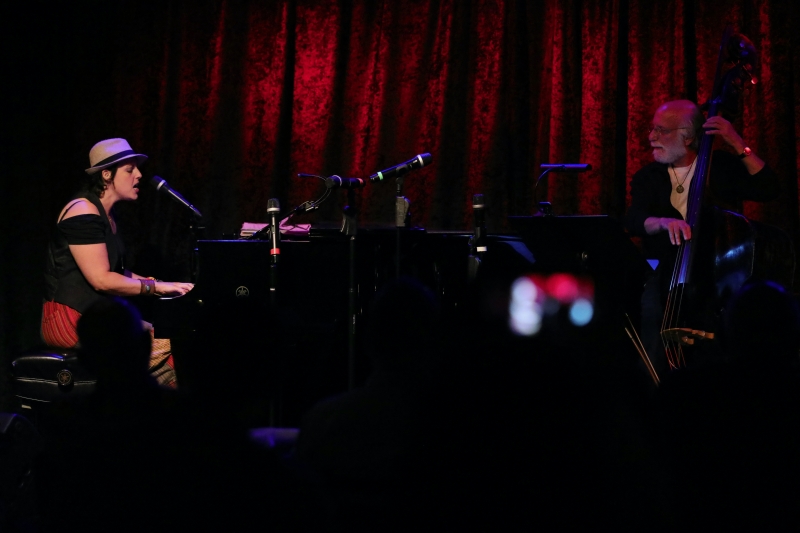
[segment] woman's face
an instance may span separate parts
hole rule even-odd
[[[123,162],[118,168],[112,182],[109,182],[108,189],[113,189],[116,193],[119,200],[137,200],[139,192],[139,182],[142,176],[137,166],[136,159]]]

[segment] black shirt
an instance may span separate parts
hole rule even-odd
[[[124,275],[124,246],[118,235],[113,232],[107,215],[98,197],[91,192],[83,191],[74,196],[71,201],[80,198],[85,198],[98,208],[100,215],[89,214],[79,215],[59,221],[54,238],[50,241],[45,275],[46,287],[45,297],[47,301],[54,301],[68,306],[82,313],[93,303],[105,297],[100,293],[94,290],[78,267],[69,249],[69,244],[76,245],[106,243],[110,270]]]
[[[643,237],[643,243],[647,257],[662,259],[675,252],[666,232],[660,232],[654,235],[647,235],[644,226],[645,220],[650,217],[658,217],[682,219],[681,214],[672,205],[670,199],[672,187],[668,172],[669,164],[654,162],[645,166],[634,175],[631,181],[631,193],[632,201],[625,218],[626,227],[631,234]],[[779,192],[778,177],[768,165],[752,176],[738,157],[725,151],[714,151],[709,178],[709,185],[712,201],[716,206],[740,212],[742,200],[761,201],[768,201],[777,197]]]

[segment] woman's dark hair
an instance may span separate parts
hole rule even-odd
[[[100,198],[107,187],[107,182],[103,178],[103,170],[110,170],[112,174],[110,180],[112,182],[120,165],[124,163],[124,160],[107,168],[90,175],[87,174],[84,186],[85,190],[93,193]]]

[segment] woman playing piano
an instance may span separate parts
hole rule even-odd
[[[42,338],[48,345],[61,348],[74,348],[78,342],[76,329],[78,318],[92,303],[109,296],[172,296],[183,295],[194,287],[191,283],[170,283],[144,277],[127,271],[125,265],[125,248],[117,232],[113,206],[120,201],[132,201],[138,198],[140,180],[142,175],[138,167],[148,157],[134,152],[126,140],[117,138],[100,141],[89,152],[90,167],[85,185],[62,209],[57,220],[57,230],[50,243],[46,268],[46,291],[42,319]],[[151,373],[160,384],[174,386],[175,378],[168,339],[154,339],[150,365]]]

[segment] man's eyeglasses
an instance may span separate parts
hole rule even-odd
[[[648,137],[652,132],[655,132],[657,136],[667,135],[673,131],[681,129],[692,129],[688,127],[681,127],[669,129],[658,126],[652,126],[647,129],[647,133]]]

